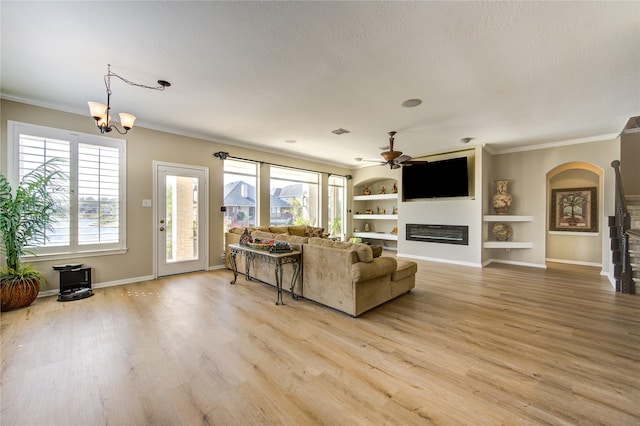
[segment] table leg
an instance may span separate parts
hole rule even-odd
[[[233,251],[230,254],[229,259],[231,264],[234,277],[230,284],[235,284],[238,276],[237,265],[236,260],[237,252]]]
[[[282,298],[282,263],[281,259],[276,261],[275,273],[277,292],[277,298],[276,305],[282,305],[284,304]]]
[[[247,253],[245,257],[245,263],[246,261],[245,268],[245,274],[246,280],[251,281],[252,279],[250,274],[250,270],[251,264],[253,261],[254,256],[250,253]]]
[[[295,294],[294,288],[299,274],[300,268],[299,262],[297,260],[292,263],[292,267],[294,268],[292,278],[290,292],[291,290],[291,295],[294,300],[299,300],[300,296]]]

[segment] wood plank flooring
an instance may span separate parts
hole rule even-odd
[[[191,274],[97,290],[92,298],[62,303],[51,297],[37,299],[31,307],[1,314],[1,425],[279,425],[414,425],[431,424],[454,425],[577,424],[640,425],[640,296],[614,294],[607,280],[592,268],[550,264],[547,270],[496,265],[482,269],[420,261],[415,290],[356,319],[305,300],[294,301],[286,293],[284,306],[275,306],[275,288],[239,277],[237,285],[228,285],[233,275],[227,270]]]

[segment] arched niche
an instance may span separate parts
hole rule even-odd
[[[603,201],[602,191],[604,179],[604,170],[594,164],[583,162],[570,162],[559,165],[546,173],[546,179],[547,186],[546,193],[546,230],[547,234],[546,243],[546,261],[603,267],[602,241],[603,229]],[[572,189],[574,188],[595,188],[597,208],[596,207],[597,216],[596,221],[598,229],[594,232],[575,232],[550,230],[552,211],[552,193],[554,189]]]

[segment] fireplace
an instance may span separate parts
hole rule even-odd
[[[468,245],[468,226],[452,225],[420,224],[406,224],[406,240],[448,244]]]

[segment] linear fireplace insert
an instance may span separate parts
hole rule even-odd
[[[468,226],[452,225],[420,224],[406,224],[406,240],[449,244],[468,245]]]

